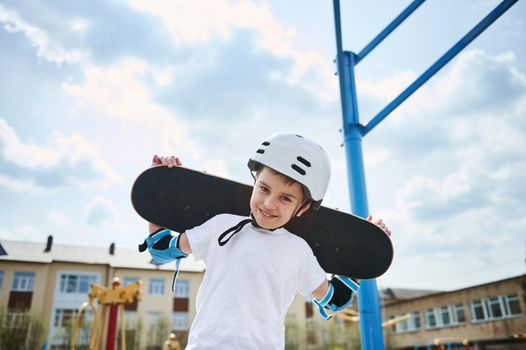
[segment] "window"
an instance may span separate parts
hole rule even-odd
[[[412,330],[417,330],[421,328],[420,317],[420,316],[419,312],[413,312],[411,315],[410,323],[410,327],[408,327]],[[412,324],[412,328],[411,326]]]
[[[474,321],[478,321],[483,320],[486,318],[485,305],[482,300],[476,300],[471,302],[471,306],[472,320]]]
[[[98,279],[97,275],[91,274],[81,274],[65,273],[61,273],[59,278],[60,280],[60,284],[59,289],[60,293],[73,294],[73,293],[84,294],[89,293],[91,284],[96,283]]]
[[[429,309],[425,311],[425,316],[426,328],[433,328],[437,326],[436,318],[435,314],[434,309]]]
[[[164,279],[152,278],[151,278],[149,282],[149,294],[152,295],[164,295],[164,286],[165,282]]]
[[[411,312],[413,313],[396,315],[397,316],[392,318],[394,319],[399,318],[404,316],[409,315],[409,318],[405,320],[398,322],[394,325],[395,328],[397,333],[409,332],[419,330],[421,326],[420,320],[420,316],[419,312]]]
[[[522,314],[520,307],[519,299],[517,294],[511,294],[509,295],[502,295],[483,299],[473,300],[471,303],[472,321],[474,322],[489,321],[507,318]]]
[[[97,282],[97,276],[95,275],[81,275],[79,281],[79,293],[89,293],[90,289],[91,289],[91,285]]]
[[[498,297],[493,297],[495,298],[490,298],[487,300],[488,306],[489,314],[491,318],[502,318],[503,316],[503,312],[500,298]]]
[[[306,340],[308,345],[317,345],[320,337],[319,338],[318,327],[318,323],[313,320],[308,320],[306,323]]]
[[[137,311],[125,311],[125,328],[126,330],[130,330],[138,328],[139,326],[140,319],[139,319]]]
[[[441,325],[446,326],[451,324],[451,320],[449,307],[448,306],[444,306],[439,308],[440,319],[441,321]]]
[[[180,298],[188,298],[189,296],[189,286],[190,284],[188,280],[178,280],[175,286],[174,295],[174,296]]]
[[[124,277],[122,286],[126,286],[134,282],[139,280],[139,278],[137,277]]]
[[[173,313],[187,313],[189,309],[189,280],[181,280],[176,283],[174,292],[173,305]]]
[[[29,322],[29,314],[26,312],[8,312],[3,319],[3,323],[0,326],[3,328],[20,328],[22,327]]]
[[[2,288],[3,282],[3,278],[4,272],[2,271],[0,271],[0,289]]]
[[[397,330],[397,325],[396,323],[392,323],[389,327],[390,328],[387,328],[390,333],[392,332],[396,332]],[[396,315],[390,315],[389,317],[389,321],[394,320],[396,317]]]
[[[299,349],[300,336],[298,324],[297,320],[295,315],[286,314],[285,323],[285,343],[288,344],[286,348],[295,349]]]
[[[466,319],[465,318],[464,308],[463,304],[455,304],[457,305],[453,305],[453,311],[454,323],[458,324],[459,323],[464,323]]]
[[[172,317],[172,326],[174,330],[178,330],[183,331],[188,330],[188,313],[186,312],[173,312]]]
[[[35,277],[35,273],[33,272],[15,272],[13,282],[12,291],[33,291],[34,281]]]
[[[509,295],[505,296],[505,298],[506,314],[511,316],[516,315],[521,315],[522,313],[520,306],[519,299],[517,294],[511,294],[513,295]]]
[[[305,302],[305,314],[306,318],[312,318],[314,316],[314,312],[313,303],[311,302]]]
[[[462,304],[457,304],[453,305],[447,305],[438,307],[431,309],[425,310],[425,325],[427,329],[434,328],[445,327],[458,325],[459,324],[465,322],[464,308]]]
[[[163,315],[162,312],[154,311],[150,311],[148,312],[147,313],[147,325],[151,330],[151,328],[155,328],[159,323],[161,320]]]
[[[396,324],[396,328],[397,332],[407,332],[408,330],[408,320],[405,320],[401,321]]]
[[[56,309],[55,312],[54,322],[53,324],[55,328],[64,328],[68,329],[73,326],[74,323],[76,318],[77,310],[75,309]],[[87,316],[83,314],[83,318]]]

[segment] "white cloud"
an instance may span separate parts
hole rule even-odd
[[[46,235],[44,232],[42,232],[33,226],[31,225],[20,225],[15,230],[11,230],[0,228],[0,238],[4,240],[24,241],[41,242]]]
[[[517,61],[514,53],[508,52],[493,56],[478,49],[472,49],[462,53],[447,67],[435,77],[426,87],[421,89],[414,95],[407,111],[414,115],[421,114],[430,114],[443,115],[457,119],[470,115],[476,117],[481,113],[494,112],[500,109],[509,109],[511,104],[516,102],[515,99],[524,94],[526,83],[526,76],[516,68]]]
[[[76,32],[84,34],[89,30],[91,24],[88,20],[81,18],[74,18],[71,22],[71,29]]]
[[[52,40],[46,31],[25,21],[16,11],[11,10],[0,4],[0,23],[3,23],[3,26],[6,31],[12,33],[23,33],[29,41],[37,50],[37,57],[55,63],[59,65],[63,63],[74,63],[82,61],[85,55],[81,50],[68,50],[60,46],[60,44]],[[76,27],[79,27],[77,23]]]
[[[228,37],[232,20],[231,15],[232,7],[227,0],[207,1],[172,1],[168,0],[152,2],[141,0],[130,0],[129,4],[136,9],[145,12],[161,17],[176,42],[186,42],[190,43],[201,42],[209,40],[212,35],[218,34],[224,38]]]
[[[418,285],[410,277],[425,274],[458,286],[475,281],[483,280],[485,274],[505,276],[520,271],[518,259],[504,265],[513,256],[523,255],[524,239],[522,227],[526,188],[523,183],[526,172],[526,82],[524,73],[519,70],[513,54],[508,53],[492,56],[476,49],[466,52],[413,96],[400,108],[397,122],[384,125],[380,137],[375,139],[374,150],[392,154],[391,159],[385,159],[386,167],[393,167],[400,179],[396,187],[395,203],[376,212],[392,228],[394,245],[398,256],[388,277],[400,285]],[[389,79],[377,88],[372,87],[368,93],[372,95],[375,91],[386,91],[386,97],[393,85]],[[503,266],[497,271],[485,272],[493,266]],[[453,261],[463,261],[460,270]],[[374,97],[383,99],[383,93]],[[415,138],[413,134],[424,135]]]
[[[356,82],[359,89],[360,94],[363,94],[384,102],[389,102],[393,99],[413,82],[417,77],[417,73],[413,71],[404,71],[400,72],[397,72],[387,78],[377,81],[373,81],[365,79],[361,79]]]
[[[58,131],[54,132],[48,145],[43,146],[37,144],[23,143],[15,131],[5,120],[0,118],[0,184],[16,191],[27,190],[35,190],[63,186],[75,183],[83,185],[93,184],[108,185],[120,181],[120,176],[111,169],[102,156],[80,133],[73,133],[69,135],[64,135]]]
[[[63,87],[65,91],[78,101],[79,105],[94,110],[96,114],[119,120],[125,125],[131,124],[140,125],[143,129],[153,131],[159,140],[159,148],[166,148],[170,150],[184,150],[195,157],[199,157],[199,148],[193,143],[188,135],[188,125],[178,120],[177,115],[169,109],[156,102],[153,90],[144,81],[151,76],[154,81],[159,81],[163,86],[171,77],[168,72],[156,70],[140,59],[127,59],[111,67],[87,66],[84,71],[85,81],[79,84],[64,83]]]
[[[3,240],[14,240],[15,238],[11,231],[1,228],[0,229],[0,238]]]
[[[48,214],[49,221],[56,225],[61,226],[67,226],[71,224],[72,222],[69,217],[68,217],[64,214],[55,210],[50,210]]]
[[[101,226],[113,223],[117,220],[118,217],[117,212],[112,202],[108,199],[103,197],[97,196],[88,203],[85,208],[85,221],[88,225],[95,226]]]
[[[285,77],[285,82],[292,85],[298,85],[326,100],[333,101],[339,96],[337,90],[337,80],[333,78],[334,68],[323,56],[316,52],[307,52],[296,49],[292,43],[296,35],[296,30],[292,27],[285,27],[276,20],[268,3],[263,1],[258,3],[247,0],[240,0],[232,2],[225,0],[217,0],[209,1],[203,0],[191,1],[177,0],[150,1],[144,0],[130,0],[129,4],[135,9],[152,14],[161,18],[171,34],[175,42],[179,44],[195,44],[204,43],[215,37],[230,40],[233,31],[241,29],[250,30],[257,34],[257,45],[256,50],[263,50],[271,53],[279,58],[289,59],[294,62],[294,67],[286,72],[273,71],[271,75],[273,79]],[[313,73],[317,74],[314,79],[309,75]]]

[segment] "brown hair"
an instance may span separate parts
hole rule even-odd
[[[306,186],[294,179],[272,168],[267,166],[260,163],[256,163],[253,170],[256,174],[259,174],[264,168],[268,168],[273,174],[281,176],[283,183],[289,186],[294,185],[292,184],[298,183],[301,187],[303,197],[301,202],[306,201],[305,204],[308,203],[312,202],[312,198],[309,190]]]

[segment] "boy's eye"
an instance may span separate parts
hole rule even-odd
[[[260,186],[260,190],[264,192],[268,192],[270,190],[268,188],[264,186]]]
[[[292,200],[291,198],[286,196],[282,196],[281,198],[282,200],[287,202],[291,202]]]

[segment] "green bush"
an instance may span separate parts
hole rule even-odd
[[[10,312],[0,307],[0,350],[31,350],[40,349],[45,341],[47,330],[41,317],[37,315],[26,312]]]

